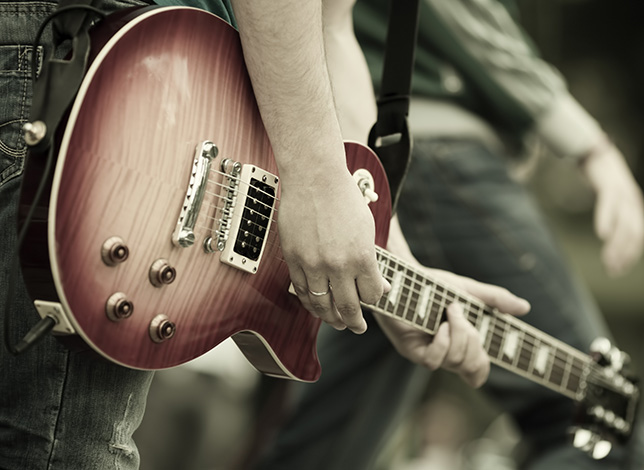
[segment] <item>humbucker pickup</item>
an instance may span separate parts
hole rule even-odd
[[[253,165],[246,164],[242,167],[236,187],[232,209],[227,215],[230,219],[226,223],[229,235],[221,254],[221,261],[225,263],[251,273],[256,273],[266,242],[272,221],[276,199],[278,181],[278,177]]]

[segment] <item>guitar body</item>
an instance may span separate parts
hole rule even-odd
[[[222,187],[230,183],[219,167],[223,158],[254,165],[277,176],[277,166],[256,104],[236,31],[214,15],[190,8],[146,8],[107,39],[104,27],[94,40],[105,45],[96,52],[61,134],[49,198],[37,212],[21,254],[23,272],[31,297],[64,312],[75,337],[111,361],[136,369],[160,369],[179,365],[203,354],[231,335],[252,363],[263,373],[314,382],[320,373],[315,344],[320,322],[302,308],[297,297],[288,292],[289,276],[279,246],[276,223],[272,224],[255,274],[221,262],[220,251],[209,252],[203,248],[203,240],[214,231],[222,209]],[[203,199],[194,225],[195,243],[185,248],[172,241],[194,174],[195,149],[204,141],[211,141],[219,148],[204,186]],[[367,169],[373,177],[375,189],[382,197],[370,205],[376,219],[377,244],[386,244],[390,213],[387,180],[377,158],[365,146],[346,144],[349,170]],[[39,160],[27,163],[20,212],[27,212],[35,187],[43,175]],[[161,259],[174,269],[174,280],[159,286],[151,281],[151,267]],[[120,239],[128,250],[127,259],[112,264],[105,261],[106,242]],[[124,319],[107,315],[117,294],[132,304]],[[151,332],[159,318],[169,320],[175,327],[170,337],[159,340]]]

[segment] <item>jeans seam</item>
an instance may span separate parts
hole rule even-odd
[[[69,375],[70,359],[70,353],[66,351],[64,352],[65,360],[65,371],[64,378],[59,397],[59,401],[57,409],[56,420],[54,427],[53,433],[47,466],[47,470],[53,470],[53,462],[58,433],[61,423],[61,418],[65,393],[67,387],[67,383]]]

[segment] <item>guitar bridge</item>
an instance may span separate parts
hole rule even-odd
[[[222,163],[222,169],[230,168],[226,177],[229,181],[228,186],[224,185],[222,189],[222,197],[224,204],[221,217],[218,222],[219,227],[216,232],[217,238],[216,247],[212,246],[214,239],[207,240],[204,246],[206,250],[212,252],[215,248],[221,251],[221,262],[250,273],[256,273],[265,246],[272,221],[276,199],[278,177],[255,166],[248,164],[243,165],[225,159]]]

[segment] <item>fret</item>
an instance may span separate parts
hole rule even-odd
[[[564,372],[562,381],[560,385],[562,389],[567,389],[567,384],[572,371],[572,363],[568,359],[572,360],[572,356],[570,354],[566,354],[565,359]]]
[[[470,299],[464,298],[459,297],[459,301],[462,305],[463,313],[465,317],[468,322],[474,325],[476,321],[474,318],[474,322],[470,317],[472,312],[471,311],[470,306],[471,302]]]
[[[433,300],[435,290],[432,283],[424,283],[421,289],[420,297],[417,308],[417,313],[421,320],[420,326],[425,327],[428,319],[429,318],[428,311],[430,304]]]
[[[550,381],[550,376],[552,372],[554,363],[554,355],[553,350],[551,345],[549,345],[548,349],[548,353],[546,357],[546,372],[543,377],[548,383],[552,383]],[[544,343],[543,340],[542,343]]]
[[[445,299],[446,301],[445,293],[446,291],[444,287],[437,283],[434,287],[435,292],[434,296],[434,300],[431,306],[428,319],[426,325],[429,330],[434,331],[438,326],[442,318],[442,316],[445,306]]]
[[[404,274],[400,271],[394,269],[393,275],[390,280],[391,288],[387,296],[388,305],[394,309],[390,312],[395,316],[398,316],[397,312],[399,304],[399,300],[401,295],[401,291],[403,279]]]
[[[482,311],[482,321],[481,328],[479,332],[484,349],[489,353],[490,348],[493,335],[489,334],[490,330],[489,328],[492,321],[492,317],[488,314],[487,315],[483,309]]]
[[[499,318],[491,315],[491,326],[490,330],[491,334],[491,339],[489,348],[488,353],[491,358],[498,360],[501,352],[502,345],[503,339],[503,335],[505,331],[505,325],[499,325]]]
[[[477,330],[482,344],[492,362],[575,399],[581,399],[582,388],[591,358],[572,353],[577,351],[554,339],[549,337],[511,317],[499,313],[479,301],[428,278],[420,271],[380,249],[377,251],[379,268],[384,278],[388,280],[392,287],[389,293],[381,297],[375,308],[382,313],[395,317],[434,334],[442,320],[446,306],[456,301],[461,303],[465,317]]]
[[[520,336],[521,332],[510,323],[506,323],[507,329],[503,346],[503,352],[502,361],[510,366],[514,366],[515,362],[517,361],[518,357],[517,351],[521,340]]]
[[[412,280],[413,284],[412,293],[412,297],[410,302],[409,307],[411,314],[411,320],[413,324],[418,326],[422,326],[424,319],[420,312],[421,306],[420,304],[422,299],[421,298],[423,292],[424,286],[422,279],[418,279],[417,273],[413,273]]]
[[[549,348],[541,343],[539,339],[535,338],[536,353],[533,365],[533,374],[537,375],[541,378],[545,378],[547,370],[548,359],[549,353]]]
[[[394,271],[391,265],[393,259],[381,256],[379,260],[379,264],[383,277],[391,283],[394,275]],[[392,314],[389,310],[389,308],[391,305],[389,301],[389,295],[383,295],[375,306],[382,312]]]
[[[415,308],[411,308],[411,302],[415,293],[417,297],[415,278],[416,274],[405,267],[405,275],[404,284],[407,288],[407,292],[408,294],[403,309],[403,318],[415,324]]]
[[[571,372],[568,379],[565,389],[576,394],[578,393],[581,385],[581,381],[583,373],[586,363],[579,358],[573,357],[572,360]]]
[[[534,340],[535,338],[530,335],[526,331],[524,333],[523,343],[518,356],[517,367],[528,374],[530,374],[534,356],[534,342],[529,342],[530,339]]]
[[[564,374],[565,360],[559,356],[563,353],[560,349],[555,347],[553,351],[551,368],[548,380],[553,385],[558,387],[562,386]]]
[[[512,365],[516,368],[518,368],[518,365],[520,357],[521,352],[523,351],[527,332],[524,330],[517,328],[519,332],[519,340],[517,352],[515,360]]]
[[[472,302],[470,306],[470,311],[475,319],[473,323],[474,326],[479,333],[480,338],[483,345],[485,344],[485,336],[482,332],[483,320],[485,316],[483,313],[483,308],[479,305]]]
[[[509,325],[503,317],[497,316],[497,320],[502,326],[502,331],[500,334],[501,339],[499,347],[499,356],[496,356],[498,360],[505,363],[503,360],[505,353],[505,348],[508,338],[508,329]]]

